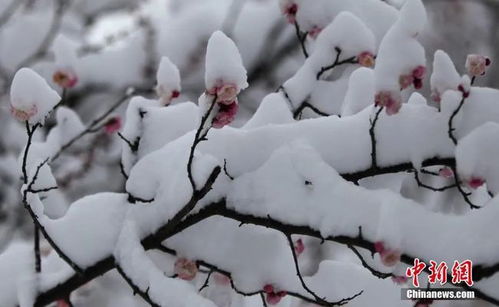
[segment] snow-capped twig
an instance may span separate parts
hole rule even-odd
[[[371,142],[371,166],[374,170],[378,168],[377,161],[377,156],[376,139],[375,128],[381,112],[383,111],[384,107],[375,107],[379,109],[375,113],[374,119],[370,119],[370,127],[369,131]]]
[[[160,307],[162,306],[158,304],[153,301],[149,295],[148,291],[149,289],[145,290],[147,291],[142,291],[139,287],[134,284],[132,279],[128,277],[121,267],[118,265],[116,268],[118,272],[127,283],[132,289],[134,294],[139,294],[150,306],[155,307]]]
[[[323,67],[321,69],[318,73],[317,71],[316,79],[319,81],[323,74],[335,68],[336,67],[347,64],[354,64],[358,63],[358,62],[355,57],[351,57],[346,59],[340,60],[340,57],[342,53],[342,49],[338,47],[335,48],[336,53],[336,57],[334,62],[331,65]]]
[[[312,111],[321,116],[328,116],[331,114],[328,114],[320,110],[311,104],[307,101],[305,101],[293,112],[293,116],[295,119],[299,119],[303,111],[307,108],[311,109]]]
[[[38,217],[28,203],[28,193],[34,193],[30,190],[36,180],[41,168],[47,163],[47,160],[38,165],[32,182],[28,182],[27,165],[27,160],[32,143],[34,134],[36,130],[41,125],[35,124],[31,129],[28,122],[26,122],[26,127],[28,138],[24,153],[22,159],[22,169],[24,180],[24,184],[28,186],[24,191],[22,201],[25,207],[33,220],[35,227],[34,249],[35,253],[35,268],[37,273],[41,272],[41,262],[39,240],[39,235],[38,231],[41,231],[44,236],[52,247],[59,255],[63,259],[77,272],[81,272],[81,269],[61,250],[48,234],[43,225],[39,222]]]
[[[357,257],[360,260],[363,267],[369,270],[372,275],[381,279],[385,279],[393,276],[393,274],[391,273],[387,273],[381,272],[375,269],[367,263],[367,262],[357,249],[357,248],[352,245],[348,244],[347,246]]]
[[[323,299],[312,290],[308,287],[304,280],[299,267],[298,259],[295,248],[294,243],[292,239],[291,234],[284,233],[288,241],[290,249],[292,254],[295,267],[296,273],[304,290],[314,297],[318,302],[324,304],[324,306],[340,306],[345,304],[362,294],[363,290],[356,294],[348,298],[346,298],[336,302],[331,302],[327,301],[325,297]]]
[[[206,112],[202,117],[198,128],[195,135],[193,143],[190,149],[189,157],[187,165],[187,169],[188,177],[192,187],[194,193],[198,192],[194,178],[192,172],[192,165],[196,148],[201,142],[207,140],[206,137],[211,126],[210,122],[210,127],[206,127],[208,119],[209,119],[212,112],[216,104],[217,98],[215,94]]]
[[[413,170],[414,174],[415,180],[420,187],[436,192],[441,192],[445,191],[449,189],[456,188],[457,186],[457,184],[452,184],[445,186],[437,188],[433,187],[422,182],[419,176],[419,172],[417,170]]]

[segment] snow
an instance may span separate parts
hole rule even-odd
[[[231,83],[237,86],[240,91],[248,87],[246,70],[243,66],[241,56],[236,46],[233,41],[220,31],[217,31],[213,33],[208,42],[206,57],[205,85],[207,90],[220,85],[219,83]]]
[[[16,109],[21,111],[28,112],[33,109],[37,110],[28,120],[31,125],[38,123],[43,124],[46,118],[53,108],[61,99],[57,92],[52,89],[42,77],[32,70],[28,68],[21,68],[15,75],[12,84],[10,92],[11,106]]]
[[[410,74],[417,67],[426,65],[425,51],[422,45],[416,39],[416,37],[426,22],[426,12],[420,0],[411,0],[406,3],[402,9],[399,18],[382,40],[380,45],[375,68],[376,87],[377,91],[394,91],[398,92],[400,88],[399,80],[400,76]]]
[[[164,105],[169,104],[171,99],[174,92],[180,93],[181,89],[180,80],[180,74],[178,68],[170,61],[168,57],[162,57],[159,66],[156,77],[157,79],[156,91],[162,100]]]
[[[375,94],[374,79],[374,73],[372,69],[362,67],[354,71],[351,75],[349,81],[348,88],[343,104],[341,114],[342,116],[346,116],[356,114],[373,103]]]
[[[341,52],[340,61],[357,56],[363,52],[369,52],[374,53],[375,49],[375,39],[373,34],[361,20],[353,14],[346,12],[342,12],[321,32],[318,38],[313,52],[303,65],[294,76],[285,82],[283,86],[290,97],[294,107],[296,107],[312,93],[317,82],[317,75],[322,68],[327,67],[335,62],[335,48],[340,48]]]
[[[30,201],[30,205],[38,215],[40,222],[55,242],[72,261],[82,269],[93,264],[106,257],[112,254],[113,249],[117,241],[127,209],[127,197],[125,194],[107,193],[102,193],[85,197],[72,204],[66,214],[60,219],[52,220],[43,214],[43,205],[38,197],[34,196]]]
[[[31,277],[34,263],[34,259],[32,249],[32,245],[30,244],[19,242],[13,242],[11,246],[0,255],[0,271],[3,277],[0,282],[0,300],[3,306],[14,306],[17,304],[18,300],[17,294],[18,284],[22,284],[22,279],[28,280]],[[29,300],[29,292],[21,296]]]
[[[455,68],[454,64],[448,55],[444,51],[436,50],[434,57],[433,68],[433,72],[431,76],[431,88],[434,93],[437,97],[441,97],[447,90],[451,89],[456,90],[461,80],[459,75]]]
[[[56,116],[57,124],[54,128],[50,130],[46,141],[54,150],[58,150],[62,146],[66,144],[80,133],[86,128],[82,122],[78,114],[74,111],[66,107],[59,107],[56,112]]]
[[[53,45],[53,49],[55,60],[56,66],[61,67],[72,67],[76,64],[78,60],[77,55],[77,44],[64,35],[62,35],[57,37],[54,41]]]
[[[499,155],[499,148],[496,141],[499,131],[499,125],[496,123],[488,122],[477,128],[460,140],[456,149],[456,153],[457,169],[460,176],[463,180],[467,181],[474,177],[482,178],[486,181],[488,189],[496,195],[499,191],[499,166],[493,160]]]
[[[286,146],[276,151],[264,165],[253,173],[248,173],[235,179],[233,186],[227,197],[228,206],[239,212],[261,217],[269,215],[274,219],[295,225],[306,225],[321,232],[323,237],[349,236],[356,237],[361,225],[364,238],[373,242],[381,240],[393,248],[398,248],[408,255],[416,255],[422,259],[432,259],[451,263],[455,260],[473,259],[474,263],[493,264],[499,248],[499,244],[492,244],[487,235],[498,215],[497,198],[493,199],[485,208],[460,216],[451,216],[429,212],[412,201],[386,190],[369,191],[345,182],[336,171],[323,162],[317,152],[303,144],[298,143]],[[305,179],[313,183],[310,187],[304,184]],[[460,244],[448,244],[459,238]],[[411,217],[404,219],[402,225],[400,217]],[[460,227],[464,223],[468,224],[466,228]]]
[[[191,285],[181,280],[166,277],[164,273],[157,267],[146,254],[137,235],[137,230],[134,226],[133,222],[127,221],[122,229],[116,249],[114,253],[119,266],[132,281],[136,285],[143,291],[148,293],[152,300],[161,306],[186,307],[192,306],[209,307],[216,307],[212,302],[198,295],[196,289]]]

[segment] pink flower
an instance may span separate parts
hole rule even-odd
[[[422,79],[419,79],[415,78],[413,82],[413,84],[416,90],[417,89],[421,89],[423,87],[423,83]]]
[[[289,23],[295,23],[296,21],[296,15],[298,11],[298,6],[296,3],[287,1],[283,1],[285,2],[281,2],[281,9],[282,13],[286,16]]]
[[[440,94],[437,90],[433,90],[431,94],[431,98],[434,102],[439,103],[441,102],[441,98]]]
[[[475,54],[470,54],[467,58],[466,63],[465,65],[468,72],[471,76],[480,76],[485,74],[487,68],[491,63],[490,59],[484,56]]]
[[[230,285],[230,278],[227,276],[223,274],[219,273],[214,273],[213,276],[214,282],[218,285],[222,286],[226,286]]]
[[[463,97],[465,98],[469,97],[470,91],[469,93],[469,88],[465,88],[463,85],[459,85],[458,88],[459,91],[462,92]]]
[[[229,104],[221,103],[219,103],[219,109],[217,114],[213,120],[212,123],[212,127],[218,129],[223,127],[233,122],[237,113],[238,109],[238,103],[236,99]]]
[[[218,88],[216,92],[217,96],[217,102],[225,104],[231,104],[236,98],[238,93],[238,89],[236,85],[232,84],[228,83],[230,84],[225,84]]]
[[[400,252],[396,250],[391,250],[389,249],[380,254],[381,257],[381,261],[384,265],[389,267],[394,266],[399,263],[401,258],[401,254]]]
[[[54,72],[53,77],[52,76],[54,83],[55,83],[61,87],[66,89],[74,87],[78,82],[78,77],[72,68],[60,68]]]
[[[485,183],[485,180],[481,178],[477,177],[471,177],[471,179],[467,181],[467,184],[470,188],[475,189],[479,188],[481,186]]]
[[[391,278],[394,283],[398,285],[403,285],[407,282],[408,278],[405,276],[392,276]]]
[[[399,96],[395,97],[392,92],[388,91],[381,91],[376,94],[375,99],[375,106],[387,107],[386,108],[386,113],[389,115],[393,115],[399,112],[400,109],[402,105],[402,103]]]
[[[180,258],[176,260],[174,267],[174,273],[180,278],[184,280],[190,281],[194,279],[195,278],[198,271],[197,264],[193,261],[189,260],[185,258]]]
[[[279,303],[283,297],[287,295],[287,292],[285,291],[281,291],[277,293],[269,293],[266,295],[266,299],[267,303],[271,305],[275,305]]]
[[[35,105],[34,105],[29,108],[25,110],[16,108],[15,107],[11,105],[10,107],[10,111],[11,113],[17,120],[22,121],[26,121],[30,120],[33,116],[37,114],[38,110],[37,106]]]
[[[273,305],[278,304],[282,298],[286,296],[288,292],[284,291],[278,291],[276,292],[273,286],[269,284],[268,284],[264,286],[263,290],[266,294],[266,300],[268,304]]]
[[[380,254],[381,262],[386,266],[393,266],[400,262],[401,254],[398,250],[394,250],[387,248],[386,247],[383,242],[379,241],[374,243],[374,248],[376,252]]]
[[[161,105],[166,106],[170,104],[173,99],[179,97],[180,95],[180,91],[176,89],[172,90],[167,89],[164,87],[160,85],[159,84],[156,88],[156,92],[159,97],[160,97],[160,101]]]
[[[320,34],[323,29],[324,28],[322,28],[318,26],[313,26],[311,30],[308,31],[308,34],[311,38],[316,39],[319,34]]]
[[[297,256],[298,256],[304,252],[305,248],[305,246],[302,240],[303,239],[299,239],[295,242],[294,246],[295,252]]]
[[[104,128],[105,132],[108,134],[112,134],[120,130],[122,126],[122,122],[120,117],[118,116],[116,116],[111,118],[105,123]]]
[[[388,115],[393,115],[398,113],[402,105],[401,101],[400,100],[390,99],[386,105],[385,104],[387,116]]]
[[[360,66],[367,67],[369,68],[374,66],[375,64],[375,60],[374,56],[371,52],[367,51],[364,51],[366,52],[363,52],[357,56],[357,60]]]
[[[411,75],[401,75],[399,78],[399,83],[400,87],[402,90],[407,88],[413,84],[415,80],[413,76]]]
[[[439,170],[439,175],[444,178],[451,178],[455,175],[454,174],[452,169],[448,167],[444,167]]]
[[[272,285],[268,284],[267,284],[263,287],[263,291],[268,294],[269,293],[273,293],[274,291],[274,287]]]
[[[421,65],[419,66],[418,66],[413,70],[412,75],[415,79],[420,79],[420,80],[424,79],[426,72],[426,67]]]

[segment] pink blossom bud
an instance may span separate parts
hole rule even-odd
[[[174,273],[180,278],[184,280],[190,281],[194,279],[195,278],[198,271],[197,264],[193,261],[189,260],[185,258],[180,258],[176,260],[174,267]]]
[[[439,175],[444,178],[451,178],[455,175],[454,174],[452,169],[448,167],[444,167],[439,170]]]
[[[462,94],[464,98],[468,98],[470,93],[469,94],[469,89],[466,89],[463,85],[459,85],[458,88],[459,91],[463,93]]]
[[[29,108],[25,110],[16,108],[11,105],[10,107],[10,111],[11,113],[17,120],[22,121],[27,121],[37,114],[38,110],[37,106],[33,105]]]
[[[374,248],[376,252],[381,254],[381,253],[385,251],[384,243],[382,241],[378,241],[374,243]]]
[[[268,293],[272,293],[274,292],[274,288],[271,284],[267,284],[263,287],[263,291],[268,294]]]
[[[365,51],[358,55],[357,58],[358,64],[364,67],[368,67],[369,68],[374,66],[375,64],[375,60],[374,56],[371,52],[367,51]]]
[[[411,75],[401,75],[399,78],[399,83],[400,87],[402,90],[407,88],[413,84],[415,80],[413,76]]]
[[[402,105],[401,99],[400,99],[399,95],[395,96],[395,94],[389,91],[381,91],[376,94],[375,99],[375,106],[387,107],[386,108],[386,113],[389,115],[393,115],[399,112],[400,109]]]
[[[386,114],[389,115],[393,115],[398,113],[401,108],[402,104],[400,100],[397,100],[392,98],[392,99],[389,100],[385,106],[386,108]]]
[[[433,90],[431,94],[431,98],[434,102],[439,103],[441,102],[441,97],[437,90]]]
[[[112,134],[120,130],[122,126],[122,122],[120,117],[118,116],[114,116],[116,117],[111,118],[105,123],[104,128],[105,132],[108,134]]]
[[[413,82],[413,84],[416,90],[417,89],[421,89],[423,86],[423,84],[422,79],[419,79],[415,78]]]
[[[408,278],[405,276],[392,276],[391,278],[394,283],[398,285],[403,285],[407,282]]]
[[[466,63],[465,65],[468,72],[471,76],[480,76],[485,74],[486,72],[487,66],[489,66],[491,62],[487,57],[480,55],[474,54],[470,54],[467,58]]]
[[[479,188],[481,186],[485,183],[485,180],[479,177],[471,177],[471,179],[467,181],[467,184],[470,188],[475,189]]]
[[[218,129],[223,127],[233,122],[237,113],[238,109],[238,104],[237,99],[229,104],[221,103],[219,103],[219,109],[217,114],[213,120],[212,123],[212,127]]]
[[[60,86],[61,87],[67,89],[74,87],[78,82],[78,77],[72,68],[61,68],[57,70],[56,70],[53,75],[53,82]]]
[[[214,273],[213,276],[214,281],[217,285],[224,286],[228,286],[231,284],[230,279],[229,277],[223,274],[219,273]]]
[[[421,65],[420,65],[413,70],[412,75],[415,79],[420,79],[420,80],[424,79],[426,72],[426,67]]]
[[[172,90],[168,89],[161,85],[156,86],[156,92],[160,99],[160,101],[161,105],[166,106],[170,104],[173,99],[179,97],[180,95],[180,91],[176,89]]]
[[[238,93],[238,89],[236,85],[232,84],[225,84],[218,88],[217,89],[217,102],[225,104],[231,104],[236,98]]]
[[[289,23],[295,23],[296,21],[296,15],[298,11],[298,6],[296,3],[288,1],[281,1],[281,9],[282,13],[286,16]]]
[[[324,28],[322,28],[318,26],[313,26],[311,30],[308,31],[308,37],[309,35],[312,39],[316,39],[323,29]]]
[[[305,248],[305,246],[302,239],[299,239],[295,242],[294,246],[295,252],[297,256],[298,256],[304,252]]]
[[[280,291],[276,293],[280,298],[281,296],[281,298],[286,296],[287,295],[287,291]]]
[[[279,303],[281,301],[282,297],[277,294],[273,293],[268,293],[266,296],[266,300],[269,305],[275,305]]]
[[[399,263],[401,258],[401,254],[400,252],[396,250],[392,250],[388,249],[381,253],[380,252],[381,260],[381,261],[384,265],[389,267],[394,266]]]

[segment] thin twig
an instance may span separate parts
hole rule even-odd
[[[414,170],[414,173],[415,179],[418,185],[419,186],[423,188],[428,189],[435,192],[441,192],[445,191],[449,189],[456,188],[457,186],[457,184],[453,184],[445,186],[438,188],[433,187],[423,183],[419,177],[419,174],[417,170]]]
[[[302,32],[298,23],[298,22],[295,21],[294,24],[295,32],[301,47],[303,53],[306,59],[307,58],[309,57],[309,54],[306,47],[306,39],[308,35],[308,33],[307,32],[303,33]]]
[[[373,120],[370,119],[370,127],[369,131],[371,142],[371,166],[374,170],[378,168],[377,161],[377,145],[376,141],[375,128],[380,115],[380,114],[384,108],[385,107],[378,107],[380,108],[376,111],[375,116]]]
[[[62,145],[58,152],[52,157],[51,162],[55,161],[62,153],[77,141],[81,138],[87,134],[92,133],[93,129],[97,126],[113,112],[131,97],[135,94],[135,90],[131,90],[116,102],[105,112],[92,121],[84,130],[75,136],[66,143]]]
[[[189,157],[187,165],[187,169],[188,177],[194,192],[197,191],[196,184],[193,177],[192,170],[192,165],[196,148],[199,143],[206,140],[206,136],[211,126],[211,122],[209,127],[205,127],[208,119],[211,113],[215,106],[217,99],[217,95],[214,95],[213,99],[208,109],[201,119],[200,124],[196,132],[193,143],[190,150]]]
[[[154,302],[151,298],[148,293],[149,291],[149,287],[146,291],[141,290],[139,286],[135,285],[132,279],[128,277],[122,268],[119,265],[115,267],[119,273],[132,289],[134,294],[138,294],[149,304],[153,307],[160,307],[162,306]]]
[[[314,297],[314,299],[320,303],[324,304],[324,306],[340,306],[345,304],[352,300],[363,293],[363,290],[358,293],[350,298],[342,299],[336,302],[331,302],[327,301],[325,297],[322,298],[319,296],[312,290],[307,286],[304,280],[299,267],[298,258],[294,246],[291,235],[283,232],[287,239],[289,244],[290,249],[292,254],[295,267],[296,273],[304,290]]]
[[[347,247],[352,250],[361,262],[362,265],[371,272],[372,275],[381,279],[385,279],[389,277],[391,277],[394,275],[391,273],[387,273],[381,272],[371,267],[366,261],[360,253],[353,245],[349,244],[348,243]]]

